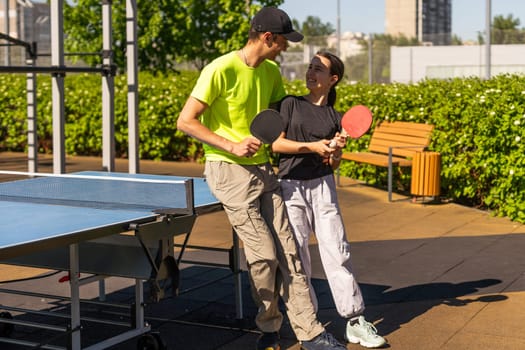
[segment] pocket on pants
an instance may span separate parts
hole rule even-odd
[[[258,219],[253,219],[250,214],[250,209],[244,209],[229,210],[227,214],[228,214],[229,220],[232,226],[243,242],[251,247],[257,246],[261,244],[261,238],[258,233],[261,229],[259,224],[254,223],[254,221],[258,221]]]

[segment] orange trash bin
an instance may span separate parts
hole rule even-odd
[[[415,152],[412,162],[411,185],[411,194],[416,197],[421,196],[425,197],[427,196],[432,197],[439,196],[440,192],[440,182],[441,160],[440,152],[426,152]]]

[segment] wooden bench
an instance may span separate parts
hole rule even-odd
[[[411,167],[413,155],[417,152],[423,151],[430,145],[431,133],[435,126],[429,124],[395,121],[393,122],[382,122],[376,126],[373,131],[367,151],[359,152],[343,152],[342,159],[345,160],[370,164],[379,167],[388,167],[388,200],[392,202],[392,187],[393,167]]]

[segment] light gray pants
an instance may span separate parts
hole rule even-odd
[[[249,166],[217,161],[207,161],[205,167],[205,175],[211,191],[222,204],[232,226],[242,242],[247,260],[249,273],[252,285],[252,293],[259,310],[255,322],[262,332],[277,332],[281,327],[283,319],[278,304],[280,294],[286,307],[289,320],[298,340],[303,341],[312,339],[324,331],[322,324],[317,320],[315,308],[310,297],[309,285],[297,251],[297,246],[290,227],[277,178],[270,164],[255,165]]]
[[[312,268],[309,247],[310,234],[314,233],[318,242],[320,256],[322,263],[338,313],[343,317],[350,318],[361,314],[364,310],[364,303],[361,291],[352,270],[350,259],[350,246],[346,236],[345,230],[338,203],[334,175],[328,175],[320,178],[309,180],[292,180],[282,179],[280,183],[290,222],[298,243],[301,260],[310,282],[311,295],[313,303],[317,306],[317,299],[311,285]]]

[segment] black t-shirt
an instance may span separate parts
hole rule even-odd
[[[312,104],[302,96],[287,96],[282,101],[280,105],[280,111],[283,118],[284,130],[288,139],[300,142],[307,142],[318,141],[324,139],[332,139],[340,129],[340,125],[341,115],[331,106],[320,106]],[[280,178],[287,179],[304,180],[318,178],[333,173],[333,170],[329,164],[323,162],[323,158],[316,153],[296,154],[286,154],[284,153],[279,155],[279,170],[278,174]]]

